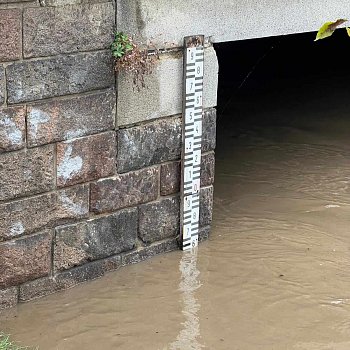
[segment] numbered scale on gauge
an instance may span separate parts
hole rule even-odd
[[[199,222],[200,175],[201,161],[202,127],[203,103],[203,83],[204,61],[204,36],[195,36],[191,37],[186,37],[184,41],[184,79],[183,126],[183,141],[182,164],[181,215],[182,243],[183,250],[192,249],[198,245]]]

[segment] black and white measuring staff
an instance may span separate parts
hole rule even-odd
[[[182,240],[182,246],[183,250],[192,249],[198,245],[199,220],[200,193],[201,143],[202,145],[202,126],[203,104],[203,83],[204,61],[204,36],[200,35],[201,36],[185,37],[184,42],[184,79],[183,110],[183,140],[182,161],[181,218]]]

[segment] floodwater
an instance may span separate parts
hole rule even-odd
[[[301,81],[274,81],[236,96],[223,116],[219,116],[217,158],[213,225],[211,237],[192,253],[175,252],[156,257],[148,261],[124,268],[101,279],[18,307],[0,315],[0,328],[25,345],[38,346],[42,350],[110,349],[181,350],[219,349],[236,350],[350,350],[350,108],[350,92],[346,78],[323,75],[306,77]]]

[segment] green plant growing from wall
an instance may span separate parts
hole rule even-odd
[[[128,76],[130,76],[134,85],[137,89],[139,91],[146,86],[145,81],[145,76],[149,75],[153,72],[156,62],[159,58],[159,52],[156,48],[149,45],[143,46],[136,43],[134,39],[122,32],[116,32],[111,46],[111,50],[115,60],[115,71],[118,73],[124,72]]]
[[[317,33],[315,41],[326,38],[332,36],[332,35],[339,26],[347,22],[349,20],[345,19],[339,19],[333,22],[327,22],[324,24],[322,26]],[[350,36],[350,28],[348,27],[346,27],[347,34]]]

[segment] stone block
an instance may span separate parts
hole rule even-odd
[[[154,167],[124,174],[118,175],[112,178],[99,180],[90,184],[90,210],[94,212],[99,213],[115,211],[119,209],[153,201],[158,198],[159,190],[159,171],[158,167]]]
[[[161,165],[160,182],[160,193],[164,196],[172,194],[177,193],[180,191],[181,178],[181,164],[179,161],[175,162],[164,164]]]
[[[124,129],[118,130],[118,147],[117,164],[118,172],[121,173],[142,168],[160,163],[179,159],[181,155],[181,143],[182,139],[181,126],[181,120],[178,118],[168,118],[170,119],[152,122],[145,125]]]
[[[114,85],[114,78],[113,61],[110,52],[101,51],[92,53],[85,53],[47,58],[38,60],[17,62],[12,64],[7,67],[7,83],[8,103],[16,103],[30,101],[76,93],[80,93],[110,87]]]
[[[116,143],[115,132],[111,131],[104,133],[85,137],[69,141],[62,142],[57,144],[57,186],[61,187],[83,182],[94,180],[115,174],[115,163]]]
[[[201,158],[201,186],[203,187],[212,185],[214,183],[215,169],[215,155],[212,151],[211,153],[203,154]]]
[[[28,106],[27,110],[28,142],[28,146],[35,146],[60,141],[72,139],[78,137],[94,134],[114,128],[115,118],[115,94],[114,90],[107,90],[109,91],[96,93],[86,96],[82,96],[66,99],[43,102]]]
[[[11,288],[0,290],[0,310],[12,307],[16,305],[18,301],[18,288],[16,287],[11,287]]]
[[[91,261],[108,257],[134,248],[136,244],[138,224],[138,213],[137,209],[126,209],[116,213],[102,218],[92,219],[82,223],[56,228],[56,236],[54,246],[54,266],[57,271],[65,270],[85,263]]]
[[[124,266],[141,262],[154,256],[159,254],[168,252],[180,249],[179,248],[178,242],[176,238],[172,238],[161,242],[157,242],[145,247],[141,247],[136,250],[126,253],[122,255],[122,265]]]
[[[47,276],[51,270],[51,253],[52,237],[49,231],[3,243],[0,243],[0,288],[7,288],[12,286],[16,286],[22,283],[41,277]]]
[[[113,27],[115,23],[115,10],[112,2],[108,2],[96,4],[87,4],[71,5],[56,7],[36,7],[24,9],[23,20],[23,31],[24,55],[26,58],[48,56],[67,53],[98,50],[109,48],[110,44],[113,39]]]
[[[46,6],[54,6],[59,7],[57,6],[76,5],[83,4],[96,3],[109,2],[112,0],[39,0],[41,6],[45,7]]]
[[[123,126],[137,123],[139,122],[182,113],[183,87],[183,60],[181,52],[173,55],[164,55],[157,63],[153,73],[149,76],[145,77],[146,88],[136,91],[129,77],[123,74],[119,74],[118,81],[117,126]],[[218,62],[214,48],[207,48],[205,51],[203,103],[205,108],[216,106],[217,102]]]
[[[209,186],[211,187],[207,187],[201,188],[200,193],[200,213],[199,226],[201,227],[205,226],[210,225],[212,221],[213,207],[213,186]]]
[[[50,191],[54,186],[54,153],[52,144],[44,147],[7,153],[0,154],[0,177],[1,181],[0,190],[0,201],[7,200],[19,197],[32,195]]]
[[[21,58],[22,38],[22,11],[19,9],[0,9],[0,62],[16,60]]]
[[[45,277],[21,285],[19,289],[19,301],[27,301],[45,296],[61,290],[67,289],[81,283],[101,277],[107,272],[118,269],[121,265],[121,256],[117,255],[112,257],[88,263],[57,274],[53,277]]]
[[[5,101],[5,70],[3,66],[1,64],[0,67],[0,105],[4,103]]]
[[[139,238],[145,243],[150,243],[168,238],[175,237],[180,233],[180,202],[179,197],[169,198],[163,199],[155,203],[150,203],[139,206]]]
[[[199,237],[199,242],[202,242],[208,239],[210,235],[210,233],[211,227],[209,226],[204,226],[206,227],[201,227],[199,230],[198,239]]]
[[[215,150],[216,144],[216,110],[215,108],[211,108],[204,111],[203,118],[203,123],[202,144],[202,152],[204,153]]]
[[[7,151],[17,150],[23,148],[25,145],[25,107],[15,107],[13,108],[6,108],[0,109],[0,153]]]
[[[87,217],[89,213],[89,185],[83,185],[65,189],[60,191],[54,192],[3,204],[0,204],[0,241],[16,238],[18,236],[30,234],[45,228],[50,228],[61,224],[70,222]]]

